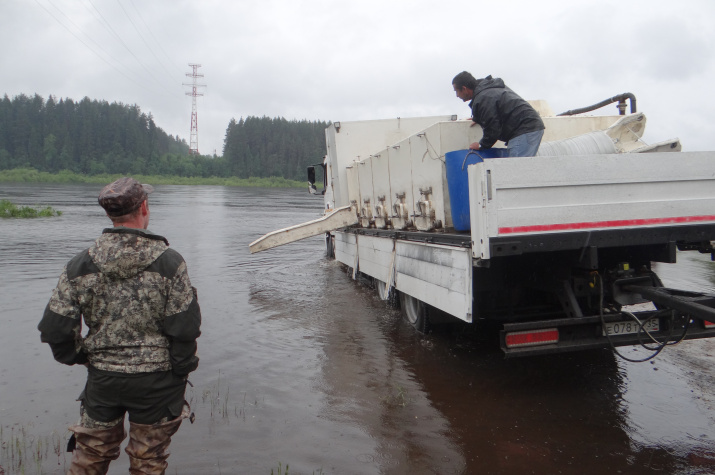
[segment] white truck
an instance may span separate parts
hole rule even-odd
[[[715,254],[715,152],[682,152],[677,138],[648,146],[641,141],[647,118],[634,110],[635,98],[628,93],[599,103],[619,102],[621,114],[596,116],[567,113],[555,116],[543,101],[532,102],[547,126],[537,157],[489,158],[466,149],[481,138],[481,128],[451,116],[332,123],[326,130],[327,154],[323,160],[325,215],[317,220],[267,234],[250,245],[252,253],[325,232],[328,255],[352,269],[353,279],[362,274],[374,279],[380,298],[398,300],[409,323],[424,333],[431,323],[456,318],[467,322],[490,321],[500,326],[501,348],[508,357],[640,344],[657,353],[666,343],[686,339],[715,337],[715,295],[663,288],[650,262],[676,262],[677,250]],[[316,194],[315,167],[309,167],[310,191]],[[632,112],[625,115],[625,99],[630,99]]]

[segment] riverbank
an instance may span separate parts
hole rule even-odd
[[[209,185],[239,187],[286,188],[302,188],[306,186],[306,182],[286,179],[282,177],[269,177],[265,178],[253,177],[246,179],[235,177],[211,177],[207,178],[197,177],[164,176],[152,175],[130,175],[141,182],[148,183],[155,185]],[[0,182],[11,183],[64,183],[71,184],[90,183],[103,184],[110,183],[123,175],[117,174],[84,175],[65,170],[56,173],[41,172],[31,168],[18,168],[7,170],[0,170]]]

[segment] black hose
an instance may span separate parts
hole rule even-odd
[[[674,312],[668,308],[657,312],[643,321],[641,321],[630,312],[622,312],[635,320],[639,324],[638,338],[641,347],[652,352],[649,356],[641,359],[634,359],[627,357],[618,351],[608,332],[604,332],[607,339],[612,350],[617,356],[626,361],[636,363],[646,362],[656,357],[666,346],[678,344],[685,339],[690,323],[690,318],[686,316],[687,320],[684,326],[683,334],[674,342],[669,342],[674,333]],[[653,318],[659,318],[662,313],[671,313],[670,331],[663,342],[660,342],[656,339],[644,328],[644,324],[649,320]],[[603,280],[599,273],[599,314],[602,326],[605,330],[605,324],[603,311],[604,297]],[[647,346],[647,344],[641,340],[641,332],[644,332],[653,342],[659,344],[655,348]]]
[[[625,103],[626,99],[630,99],[631,112],[632,114],[637,111],[636,104],[636,99],[633,93],[623,93],[600,102],[591,106],[578,109],[571,110],[558,114],[558,116],[568,116],[580,114],[592,111],[600,108],[615,102],[619,102],[619,115],[625,115]]]

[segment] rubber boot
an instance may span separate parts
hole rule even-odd
[[[117,459],[120,454],[120,446],[126,435],[123,421],[115,426],[108,429],[91,429],[76,425],[69,427],[74,434],[76,442],[72,457],[68,475],[103,475],[107,473],[111,461]]]
[[[163,475],[168,465],[167,460],[170,454],[168,450],[172,435],[176,433],[184,417],[183,415],[167,422],[147,425],[130,422],[129,442],[125,450],[130,458],[130,466],[129,473],[135,475],[143,474],[150,475]]]

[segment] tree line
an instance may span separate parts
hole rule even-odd
[[[253,176],[258,177],[280,176],[291,179],[302,180],[306,178],[306,166],[321,162],[326,149],[324,132],[329,123],[318,121],[289,121],[283,118],[270,118],[266,116],[241,118],[238,122],[233,118],[228,125],[224,142],[224,150],[223,157],[227,162],[231,175],[246,178]]]
[[[191,155],[186,140],[169,135],[156,125],[151,114],[144,114],[138,106],[92,100],[86,97],[77,103],[70,98],[56,100],[52,95],[46,100],[36,94],[34,96],[20,95],[10,99],[6,94],[0,102],[0,170],[27,168],[54,173],[64,170],[88,175],[115,174],[167,175],[185,177],[282,177],[290,179],[304,180],[306,166],[320,161],[325,152],[324,132],[328,122],[290,121],[283,118],[250,117],[230,120],[225,135],[223,156]]]

